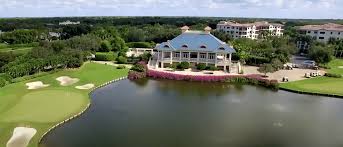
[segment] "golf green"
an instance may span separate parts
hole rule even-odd
[[[84,98],[82,94],[75,92],[59,90],[44,90],[38,91],[31,92],[23,96],[19,102],[13,107],[3,114],[1,121],[6,122],[40,122],[38,123],[55,122],[63,119],[67,116],[75,112],[76,112],[82,108],[82,106],[86,105],[88,101]],[[51,112],[59,112],[53,114],[53,116]]]

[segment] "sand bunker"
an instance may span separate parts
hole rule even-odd
[[[338,66],[338,68],[343,69],[343,66]]]
[[[75,88],[84,90],[93,88],[95,85],[93,84],[87,84],[80,86],[76,86]]]
[[[60,82],[60,85],[64,86],[68,86],[76,83],[80,80],[77,78],[71,78],[68,76],[62,76],[55,79]]]
[[[36,81],[36,82],[25,83],[27,84],[25,85],[29,87],[26,89],[36,89],[43,88],[49,86],[49,84],[42,84],[44,83],[40,81]]]
[[[6,147],[27,147],[28,144],[34,135],[36,134],[37,130],[33,128],[20,127],[16,127],[13,132],[13,134],[9,141],[7,142]]]

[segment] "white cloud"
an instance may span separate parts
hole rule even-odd
[[[0,0],[0,17],[36,15],[39,11],[41,16],[47,15],[52,16],[76,15],[70,13],[75,11],[77,14],[86,15],[93,15],[92,13],[104,15],[165,15],[169,16],[174,15],[188,15],[192,16],[196,15],[209,16],[230,16],[265,17],[289,17],[334,18],[343,18],[342,12],[343,2],[340,0],[171,0],[119,0]],[[49,14],[41,13],[41,12],[49,8]],[[293,14],[297,14],[297,16],[291,15]]]

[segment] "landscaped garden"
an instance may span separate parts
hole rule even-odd
[[[0,146],[4,146],[12,134],[13,129],[18,126],[29,126],[35,128],[38,132],[30,143],[29,147],[37,147],[40,136],[52,126],[65,119],[78,113],[87,106],[90,101],[88,95],[91,89],[85,90],[76,89],[75,86],[77,86],[91,83],[96,86],[111,80],[121,77],[126,76],[128,72],[128,69],[118,69],[114,66],[92,63],[88,63],[77,69],[69,69],[42,76],[29,80],[16,83],[10,84],[0,89],[0,134]],[[80,79],[79,81],[73,84],[66,86],[61,86],[59,81],[55,79],[62,76],[67,76]],[[45,84],[50,84],[46,87],[32,90],[27,89],[26,83],[35,81],[41,81]]]
[[[298,81],[287,83],[281,84],[280,87],[283,88],[297,91],[306,92],[316,93],[327,94],[333,94],[343,96],[343,78],[325,77],[317,77],[319,78],[314,78]],[[339,74],[343,75],[343,59],[336,59],[327,64],[331,68],[326,71],[329,73],[335,74]]]

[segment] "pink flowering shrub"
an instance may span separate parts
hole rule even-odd
[[[142,61],[138,62],[129,72],[128,75],[128,79],[133,80],[137,79],[144,78],[146,77],[146,73],[148,68],[147,67],[146,62]],[[144,69],[141,69],[142,68]]]
[[[209,82],[221,82],[240,83],[244,83],[256,85],[259,85],[274,89],[278,89],[279,85],[277,81],[278,80],[269,80],[262,77],[263,76],[258,74],[244,75],[225,75],[221,76],[205,75],[184,75],[171,73],[167,72],[151,70],[148,70],[146,74],[147,78],[148,77],[159,79],[178,80],[188,81]]]

